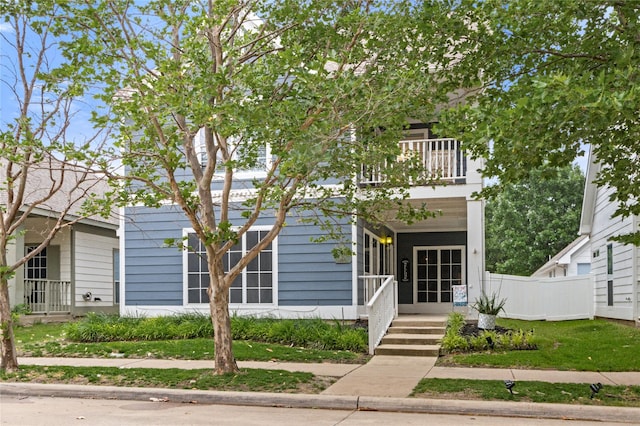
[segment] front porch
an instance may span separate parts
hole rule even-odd
[[[25,279],[23,285],[24,303],[31,314],[41,314],[45,315],[56,314],[70,314],[72,307],[72,287],[70,281],[39,279]]]

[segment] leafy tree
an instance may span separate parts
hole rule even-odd
[[[528,276],[545,263],[551,257],[565,247],[577,237],[581,212],[584,181],[584,176],[577,166],[548,170],[534,169],[525,180],[503,186],[503,190],[486,204],[486,263],[488,270],[499,273]]]
[[[640,70],[640,2],[613,0],[586,1],[578,0],[462,0],[453,4],[451,18],[474,29],[448,42],[456,52],[443,65],[449,67],[449,83],[454,87],[478,87],[469,102],[442,120],[446,134],[463,137],[472,155],[487,158],[484,174],[498,178],[500,184],[509,184],[527,178],[530,170],[546,164],[557,166],[570,164],[577,155],[582,155],[584,144],[589,144],[603,167],[595,183],[615,189],[611,201],[617,203],[616,216],[640,215],[640,120],[638,115]],[[627,242],[640,243],[640,230],[620,238]],[[485,190],[485,196],[501,191],[499,185]]]
[[[359,214],[374,223],[381,212],[394,207],[404,219],[431,217],[431,211],[404,205],[409,183],[424,179],[415,157],[398,163],[398,142],[410,116],[425,121],[435,117],[435,106],[448,100],[440,79],[425,58],[443,53],[441,46],[431,43],[434,36],[432,23],[444,18],[444,10],[434,6],[428,20],[420,18],[412,1],[255,0],[235,1],[152,0],[148,2],[110,1],[89,2],[68,11],[75,16],[70,23],[85,31],[85,36],[75,39],[67,51],[98,80],[106,82],[105,101],[114,99],[113,114],[99,119],[119,124],[118,148],[122,149],[125,172],[120,190],[122,204],[140,203],[155,207],[168,200],[181,208],[206,250],[210,280],[208,295],[214,331],[216,373],[226,373],[238,370],[232,353],[228,301],[230,285],[238,275],[278,234],[292,211],[309,210],[331,237],[340,235],[331,226],[331,219]],[[264,216],[272,222],[271,230],[245,256],[225,270],[222,260],[235,242]],[[364,164],[366,172],[385,176],[385,183],[374,188],[358,184],[357,176]],[[239,171],[260,169],[267,173],[249,181],[239,176]],[[242,221],[232,220],[233,210],[242,210]],[[246,189],[239,200],[238,188]]]
[[[61,9],[52,1],[29,1],[1,0],[0,13],[4,18],[0,26],[0,49],[2,53],[2,66],[0,78],[0,91],[4,96],[0,133],[0,369],[14,372],[18,367],[13,331],[8,285],[15,272],[45,248],[59,231],[104,208],[105,213],[109,211],[108,202],[91,203],[92,196],[109,187],[91,170],[98,158],[101,131],[91,132],[86,131],[79,137],[72,124],[82,106],[81,102],[86,86],[76,67],[59,59],[59,42],[70,35],[56,18]],[[42,243],[27,254],[8,256],[17,236],[28,229],[27,218],[41,209],[47,212],[47,225],[39,230]]]

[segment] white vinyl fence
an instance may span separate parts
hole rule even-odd
[[[591,274],[578,276],[547,278],[506,275],[485,272],[485,293],[490,296],[494,293],[498,294],[500,298],[506,298],[506,303],[500,317],[528,320],[548,320],[552,321],[580,319],[592,319],[594,315],[594,278]]]

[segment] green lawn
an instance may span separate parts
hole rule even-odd
[[[12,382],[49,383],[61,383],[170,388],[183,389],[206,389],[264,392],[319,393],[331,384],[335,379],[323,377],[317,377],[310,373],[273,370],[243,369],[238,374],[215,375],[211,369],[163,369],[141,368],[123,369],[112,367],[74,367],[52,366],[21,366],[17,373],[0,373],[0,380]]]
[[[213,340],[204,338],[149,341],[125,341],[90,343],[70,343],[65,337],[63,324],[37,324],[33,326],[15,328],[16,346],[20,355],[42,357],[50,356],[71,357],[113,357],[116,352],[120,356],[136,358],[181,359],[205,360],[214,358]],[[326,362],[351,363],[366,362],[366,355],[349,351],[331,350],[321,350],[270,343],[236,340],[233,347],[235,357],[239,361],[268,361],[272,360],[298,362]]]
[[[498,319],[498,325],[512,329],[533,330],[538,349],[527,351],[487,352],[449,355],[439,358],[438,365],[502,367],[588,371],[640,371],[640,329],[600,319],[592,320],[561,321],[555,322],[508,320]]]
[[[589,384],[561,383],[551,383],[532,381],[528,382],[518,381],[513,389],[513,394],[507,390],[503,381],[497,380],[429,379],[423,379],[413,391],[412,396],[422,398],[468,399],[497,400],[543,403],[556,403],[590,405],[627,406],[640,407],[640,386],[604,386],[592,399]]]

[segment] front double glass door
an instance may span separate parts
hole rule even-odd
[[[453,303],[452,286],[464,284],[464,247],[414,247],[414,303],[421,304],[449,304]]]

